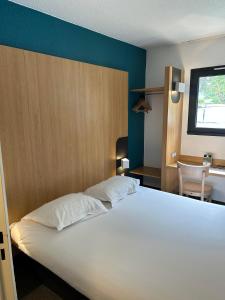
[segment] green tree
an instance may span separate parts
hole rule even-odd
[[[205,77],[200,77],[199,80],[199,90],[198,99],[199,105],[214,104],[225,104],[225,75],[219,75],[215,76]]]

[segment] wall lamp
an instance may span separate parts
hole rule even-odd
[[[129,167],[129,159],[125,158],[122,158],[121,161],[121,167],[124,169],[128,169]]]
[[[174,82],[172,86],[171,98],[173,103],[178,103],[181,97],[181,94],[185,92],[185,83],[181,82]]]

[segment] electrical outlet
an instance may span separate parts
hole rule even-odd
[[[175,158],[177,154],[175,153],[177,152],[172,152],[171,155],[172,158]]]

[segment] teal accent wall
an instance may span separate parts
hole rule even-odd
[[[146,51],[143,49],[106,36],[47,15],[4,0],[0,0],[0,44],[57,56],[75,60],[123,70],[129,72],[129,89],[144,87],[145,83]],[[128,126],[129,144],[129,156],[131,168],[138,166],[143,164],[144,140],[144,115],[141,113],[137,114],[132,111],[132,107],[137,99],[137,95],[129,92],[129,112],[128,116],[129,122]]]

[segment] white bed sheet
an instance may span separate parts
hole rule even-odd
[[[198,201],[150,189],[141,188],[139,192],[128,196],[106,214],[69,227],[60,232],[29,221],[22,221],[15,224],[11,230],[12,237],[21,250],[59,276],[76,289],[91,299],[102,300],[225,300],[225,207]]]

